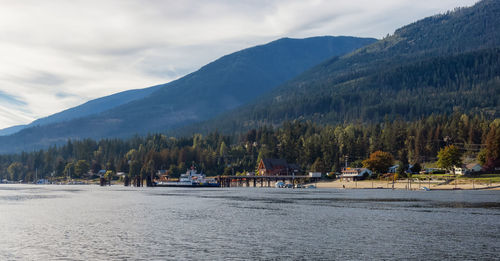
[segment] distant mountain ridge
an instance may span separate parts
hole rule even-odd
[[[339,37],[324,36],[301,39],[283,38],[267,44],[246,49],[220,58],[197,71],[170,83],[162,85],[151,93],[139,99],[135,99],[96,113],[68,120],[58,120],[53,123],[27,128],[11,136],[0,137],[0,152],[6,152],[37,149],[64,142],[68,139],[95,138],[120,138],[152,132],[158,132],[205,120],[246,103],[284,83],[306,70],[331,57],[345,54],[377,41],[371,38]],[[62,119],[54,115],[53,119]]]
[[[18,132],[23,129],[27,127],[29,125],[17,125],[9,127],[0,130],[0,136],[10,135],[14,133]]]
[[[490,117],[499,117],[500,105],[500,59],[499,55],[500,39],[500,1],[484,0],[469,8],[459,8],[452,12],[426,18],[396,30],[394,34],[382,40],[341,57],[335,57],[309,70],[255,101],[238,109],[221,115],[211,121],[179,129],[175,133],[182,136],[187,133],[211,131],[215,129],[231,132],[236,132],[265,125],[278,125],[285,121],[296,120],[310,120],[320,123],[367,122],[375,122],[398,119],[413,120],[432,114],[448,114],[456,111],[466,113],[478,113]]]
[[[56,123],[80,118],[99,113],[132,101],[137,99],[141,99],[149,95],[160,88],[163,85],[160,85],[147,88],[134,90],[129,90],[106,96],[91,100],[83,104],[46,117],[38,119],[29,124],[10,127],[0,130],[0,136],[5,135],[10,135],[20,131],[26,128]]]
[[[268,44],[246,49],[223,57],[203,67],[196,72],[168,84],[168,88],[163,88],[157,91],[154,95],[108,111],[102,115],[107,119],[119,119],[121,127],[134,128],[136,132],[145,133],[155,130],[165,130],[195,122],[199,122],[223,112],[237,107],[248,102],[299,74],[305,70],[333,56],[344,54],[375,41],[369,38],[363,39],[351,37],[315,37],[303,39],[295,39],[285,38],[274,41]],[[133,125],[136,118],[144,118],[142,130]],[[162,115],[157,114],[161,111]]]

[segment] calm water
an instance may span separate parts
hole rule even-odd
[[[199,189],[165,188],[138,188],[83,186],[48,186],[0,185],[0,260],[181,260],[185,259],[208,260],[312,259],[317,260],[429,259],[433,260],[452,259],[498,259],[500,255],[500,191],[430,191],[350,190],[322,189],[306,190],[255,188]]]

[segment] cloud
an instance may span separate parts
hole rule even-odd
[[[26,102],[23,101],[16,97],[12,95],[10,95],[0,90],[0,103],[5,104],[15,105],[20,106],[20,105],[22,106],[26,105]]]
[[[0,128],[24,123],[76,106],[89,100],[121,91],[146,87],[171,81],[193,71],[223,55],[245,48],[284,37],[307,37],[319,35],[347,35],[380,38],[400,27],[424,17],[461,6],[470,6],[477,0],[381,0],[377,1],[369,0],[332,1],[328,0],[288,0],[284,1],[246,0],[179,1],[167,0],[76,0],[72,1],[60,0],[45,1],[33,0],[1,1],[0,14],[0,96],[0,118]]]

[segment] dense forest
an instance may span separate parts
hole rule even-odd
[[[33,152],[0,156],[0,179],[32,181],[36,177],[64,177],[70,174],[72,178],[87,178],[88,172],[95,173],[102,169],[126,173],[131,176],[156,174],[158,170],[169,170],[170,175],[177,176],[193,164],[200,170],[210,175],[235,174],[255,170],[260,157],[283,158],[290,162],[299,164],[304,171],[339,171],[347,157],[351,166],[357,166],[373,152],[381,150],[390,153],[399,162],[405,164],[435,162],[438,151],[445,146],[452,144],[460,148],[465,160],[474,161],[478,160],[489,169],[500,166],[500,119],[493,119],[479,115],[468,115],[456,113],[450,116],[435,115],[409,122],[401,120],[389,121],[373,124],[354,124],[320,125],[306,121],[285,122],[280,128],[266,127],[251,130],[240,135],[228,136],[215,132],[206,135],[196,134],[188,138],[174,138],[159,134],[122,140],[116,139],[68,141],[66,145]]]

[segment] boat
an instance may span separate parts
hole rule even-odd
[[[188,169],[185,174],[181,174],[178,182],[168,182],[170,181],[156,183],[156,186],[161,187],[220,187],[220,184],[213,178],[206,178],[206,175],[202,173],[198,173],[194,167],[191,167],[191,169]]]
[[[425,187],[421,187],[421,190],[427,191],[431,191],[430,190],[429,188],[424,186]]]

